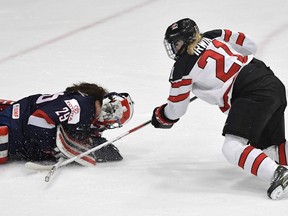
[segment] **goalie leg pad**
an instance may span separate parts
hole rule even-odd
[[[71,158],[72,158],[88,150],[90,150],[81,143],[76,141],[76,140],[71,139],[67,133],[66,133],[62,127],[63,126],[58,126],[57,131],[57,135],[56,144],[61,153],[63,153],[66,157]],[[74,161],[84,166],[94,166],[96,165],[96,161],[92,156],[89,155],[85,156]]]
[[[0,164],[3,164],[7,162],[8,158],[8,127],[6,126],[0,126]]]
[[[14,101],[8,100],[0,99],[0,112],[7,108],[9,106],[14,103]]]

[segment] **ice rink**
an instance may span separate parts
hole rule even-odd
[[[82,81],[98,83],[111,91],[129,92],[135,103],[135,112],[132,120],[122,128],[105,132],[104,137],[110,139],[150,119],[154,108],[166,102],[170,86],[168,80],[173,61],[167,57],[163,44],[163,38],[167,27],[173,22],[186,17],[194,19],[202,32],[214,29],[225,28],[243,32],[253,38],[259,46],[256,57],[264,60],[284,83],[288,85],[287,53],[288,45],[288,0],[244,0],[240,1],[230,0],[99,0],[0,0],[0,71],[1,77],[0,98],[16,100],[35,93],[51,93],[63,91],[69,85]],[[191,103],[187,114],[170,130],[155,129],[150,125],[114,143],[125,158],[122,162],[99,164],[92,168],[73,166],[61,168],[49,184],[44,181],[47,172],[34,172],[26,169],[23,162],[14,162],[0,166],[0,216],[67,216],[71,215],[100,216],[241,216],[256,216],[288,215],[288,198],[280,201],[269,200],[266,195],[268,184],[236,167],[229,164],[222,155],[221,148],[224,139],[221,135],[226,116],[216,107],[196,99]]]

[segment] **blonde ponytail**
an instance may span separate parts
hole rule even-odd
[[[199,42],[201,41],[202,37],[203,36],[199,33],[200,34],[196,34],[195,37],[194,41],[188,45],[187,49],[187,53],[190,55],[194,55],[194,49],[198,43]]]

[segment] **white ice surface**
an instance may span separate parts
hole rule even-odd
[[[252,37],[259,45],[257,57],[265,61],[285,84],[288,85],[287,59],[288,39],[288,0],[244,0],[240,1],[230,0],[104,0],[0,0],[0,67],[1,81],[0,86],[1,98],[16,100],[33,93],[52,93],[64,90],[66,86],[82,81],[95,82],[112,91],[128,91],[135,102],[135,111],[133,119],[123,128],[105,133],[106,138],[112,138],[150,119],[153,108],[166,102],[169,89],[168,77],[173,63],[167,56],[162,43],[165,30],[172,22],[188,16],[195,20],[202,31],[220,28],[226,28],[243,32]],[[99,164],[94,168],[74,167],[67,167],[60,170],[49,184],[44,182],[45,172],[33,172],[24,168],[24,163],[10,163],[0,166],[0,216],[55,216],[62,215],[111,216],[194,216],[219,215],[223,216],[288,215],[288,199],[274,202],[268,199],[266,195],[268,184],[245,172],[239,168],[228,164],[220,152],[223,140],[221,133],[226,116],[216,107],[197,100],[192,102],[186,115],[170,130],[155,129],[150,125],[116,142],[125,159],[120,163]]]

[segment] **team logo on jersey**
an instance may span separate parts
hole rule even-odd
[[[12,114],[12,119],[19,119],[20,117],[20,104],[15,104],[13,105]]]
[[[68,106],[71,111],[68,119],[68,124],[75,124],[79,122],[80,118],[80,113],[81,109],[77,100],[76,99],[73,99],[69,100],[65,100],[66,105]]]

